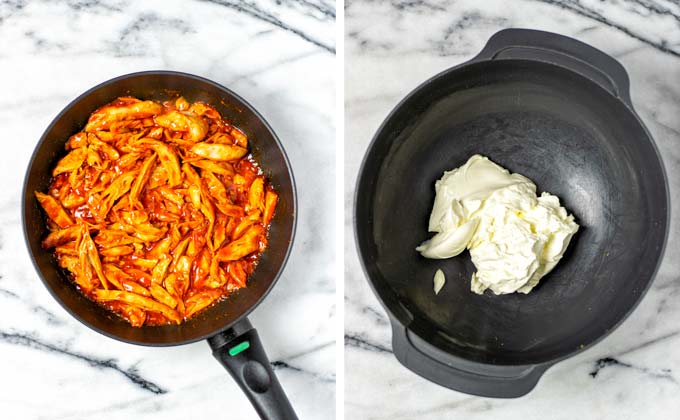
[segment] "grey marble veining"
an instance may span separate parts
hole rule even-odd
[[[379,419],[561,419],[676,419],[680,406],[680,257],[680,120],[680,2],[657,0],[492,0],[372,1],[350,0],[346,2],[345,163],[345,223],[345,309],[346,334],[345,373],[345,400],[346,418]],[[519,400],[482,399],[448,390],[422,379],[401,366],[391,353],[389,321],[367,284],[357,258],[351,226],[352,193],[360,163],[372,135],[397,102],[426,79],[477,54],[492,34],[506,27],[532,28],[561,33],[587,42],[619,59],[630,74],[632,102],[658,144],[669,177],[672,207],[670,234],[664,261],[650,291],[632,315],[616,331],[594,347],[549,369],[533,392]]]
[[[239,93],[264,115],[282,140],[292,164],[298,186],[299,210],[297,237],[291,258],[276,288],[250,318],[260,334],[276,372],[301,418],[333,419],[335,411],[335,289],[333,231],[324,230],[334,221],[334,177],[335,79],[335,3],[327,0],[235,1],[220,0],[190,1],[69,0],[63,2],[10,0],[0,2],[0,146],[0,373],[0,417],[4,419],[86,419],[155,418],[171,420],[201,417],[251,419],[256,414],[238,387],[212,356],[206,342],[171,348],[149,348],[119,343],[91,331],[72,318],[51,297],[35,273],[23,243],[20,215],[21,186],[28,160],[44,128],[69,101],[96,84],[125,73],[153,69],[181,70],[213,79]]]

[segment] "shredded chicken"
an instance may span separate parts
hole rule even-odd
[[[60,266],[71,273],[71,278],[84,294],[121,316],[134,326],[180,323],[247,284],[248,277],[254,270],[261,252],[266,248],[268,231],[279,198],[248,151],[248,137],[221,117],[216,109],[202,102],[190,104],[183,98],[162,103],[123,97],[95,111],[82,132],[74,134],[66,144],[67,153],[52,170],[53,180],[47,193],[35,191],[36,199],[47,215],[50,232],[43,241],[43,248],[53,248]]]

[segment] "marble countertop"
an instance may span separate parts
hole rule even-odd
[[[676,1],[652,0],[491,0],[482,2],[473,0],[375,1],[346,0],[345,13],[346,93],[345,238],[345,323],[345,411],[347,419],[523,419],[677,419],[680,406],[680,219],[680,124],[680,4]],[[673,206],[670,236],[664,261],[650,291],[635,311],[616,331],[594,347],[549,369],[531,394],[518,399],[505,400],[474,397],[440,387],[403,368],[391,353],[391,333],[386,315],[368,286],[359,264],[351,230],[353,188],[360,163],[372,135],[398,101],[428,77],[475,56],[494,32],[507,27],[522,27],[558,32],[591,44],[619,59],[630,74],[633,103],[659,146],[669,179]]]
[[[320,233],[335,222],[334,186],[335,86],[335,4],[330,0],[283,1],[177,0],[170,1],[72,0],[62,2],[9,0],[0,2],[0,121],[2,132],[0,163],[0,408],[2,419],[99,420],[129,418],[157,419],[218,418],[251,419],[257,416],[236,384],[213,358],[206,342],[170,348],[152,348],[124,344],[99,335],[79,323],[54,301],[36,275],[23,242],[20,214],[21,188],[28,160],[43,130],[69,101],[96,84],[125,73],[154,69],[186,71],[212,79],[238,92],[265,116],[284,143],[296,176],[299,202],[298,230],[293,253],[276,288],[250,318],[258,330],[276,371],[301,419],[327,419],[335,417],[335,288],[333,230]]]

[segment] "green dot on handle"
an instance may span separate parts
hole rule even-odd
[[[244,341],[229,349],[229,355],[231,356],[235,356],[240,353],[249,348],[251,346],[250,345],[249,341]]]

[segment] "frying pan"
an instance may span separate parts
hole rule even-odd
[[[38,143],[28,166],[23,193],[22,214],[25,239],[36,270],[51,294],[68,312],[85,325],[104,335],[128,343],[151,346],[179,345],[207,339],[215,357],[232,375],[249,399],[260,416],[266,419],[297,419],[296,415],[272,369],[256,330],[247,319],[247,315],[262,302],[276,282],[290,253],[296,224],[296,194],[292,171],[284,150],[273,130],[254,108],[232,91],[209,80],[189,74],[166,71],[148,71],[125,75],[105,82],[87,91],[72,102],[53,120]],[[279,202],[270,227],[268,248],[262,253],[257,268],[250,277],[247,286],[180,325],[133,327],[125,321],[82,295],[59,267],[51,251],[42,249],[41,241],[47,234],[45,217],[33,195],[33,191],[46,191],[51,181],[51,169],[65,153],[64,145],[69,137],[83,128],[90,114],[99,107],[121,96],[133,96],[142,99],[164,100],[176,97],[181,94],[189,101],[203,101],[210,104],[248,136],[251,151],[279,195]]]
[[[666,176],[655,144],[631,105],[628,76],[620,63],[602,52],[573,39],[542,31],[507,29],[494,34],[479,55],[428,80],[399,103],[376,133],[360,169],[355,198],[355,233],[360,258],[370,284],[391,319],[393,353],[404,366],[435,383],[463,392],[490,397],[518,397],[531,391],[547,368],[588,348],[611,332],[631,313],[649,287],[662,258],[669,224],[669,196]],[[483,154],[513,172],[519,172],[536,182],[539,191],[548,191],[560,197],[564,206],[575,215],[580,228],[559,265],[529,294],[479,295],[470,292],[470,278],[475,269],[467,253],[447,260],[423,259],[414,249],[428,237],[427,222],[434,198],[434,183],[445,171],[460,166],[475,153]],[[444,271],[447,281],[441,292],[435,296],[431,279],[438,268]]]

